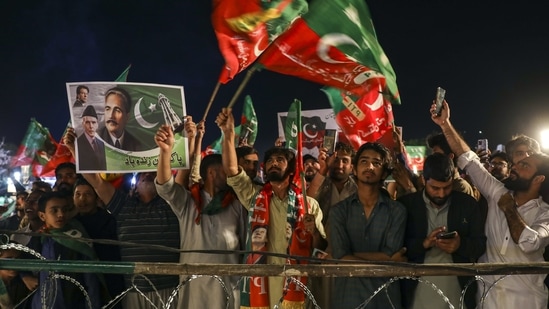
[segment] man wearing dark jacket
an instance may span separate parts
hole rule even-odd
[[[475,199],[467,194],[452,190],[454,170],[454,164],[450,158],[442,154],[435,153],[426,158],[424,165],[423,175],[425,182],[424,190],[401,197],[399,201],[406,206],[408,215],[404,243],[407,250],[408,261],[414,263],[474,263],[486,250],[486,238],[484,232],[484,223],[481,216],[481,211]],[[404,308],[447,308],[448,306],[438,294],[427,284],[420,284],[415,280],[405,280],[402,285],[403,290],[402,295]],[[443,291],[453,305],[457,307],[459,303],[461,292],[472,278],[468,276],[424,276],[423,279],[433,283]],[[469,287],[465,296],[465,303],[468,308],[475,308],[476,284],[472,283]]]

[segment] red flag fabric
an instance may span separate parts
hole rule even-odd
[[[386,100],[380,91],[372,91],[363,96],[358,99],[354,96],[350,95],[344,91],[330,87],[325,87],[322,89],[327,95],[330,103],[334,111],[336,122],[352,146],[357,150],[364,142],[373,142],[378,140],[388,132],[392,139],[392,128],[394,120],[392,109],[392,105]],[[382,89],[380,85],[378,89]]]
[[[295,76],[322,84],[346,90],[358,96],[362,96],[372,91],[378,92],[379,85],[387,98],[394,104],[400,104],[400,100],[397,86],[395,73],[377,39],[367,6],[363,0],[330,0],[312,2],[309,12],[294,22],[289,29],[279,36],[261,55],[258,61],[268,69],[280,73]]]
[[[274,0],[270,1],[248,0],[214,0],[213,4],[212,23],[217,37],[220,50],[225,60],[225,64],[218,81],[225,84],[237,74],[251,65],[275,37],[286,29],[295,17],[307,10],[307,2],[303,0]]]
[[[63,140],[63,136],[65,136],[67,129],[71,127],[70,122],[69,122],[59,142],[55,153],[47,163],[45,164],[40,172],[39,176],[44,177],[55,177],[55,168],[60,164],[66,162],[70,162],[75,163],[75,159],[72,155],[70,151],[64,143]]]

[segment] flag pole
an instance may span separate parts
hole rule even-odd
[[[254,64],[247,72],[247,73],[239,87],[233,96],[227,107],[230,108],[232,108],[240,95],[242,91],[249,81],[252,75],[256,70],[256,66]]]
[[[215,98],[220,87],[221,83],[218,81],[213,91],[210,99],[207,106],[203,117],[201,121],[205,122],[208,113]]]

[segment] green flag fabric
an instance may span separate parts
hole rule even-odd
[[[364,0],[327,0],[312,2],[307,13],[297,20],[267,48],[259,58],[259,62],[268,69],[284,74],[291,75],[348,91],[360,97],[372,91],[378,92],[380,86],[387,99],[394,104],[400,104],[400,99],[396,81],[396,75],[386,55],[378,41],[368,7]]]

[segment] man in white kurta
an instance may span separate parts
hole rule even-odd
[[[549,180],[549,156],[542,154],[535,154],[522,160],[513,166],[510,175],[503,183],[494,178],[482,165],[476,154],[472,151],[450,123],[448,103],[444,102],[441,116],[434,114],[434,103],[431,108],[432,120],[440,126],[453,151],[458,157],[458,166],[466,171],[473,183],[488,201],[488,213],[485,226],[485,233],[487,238],[486,253],[480,257],[479,262],[492,263],[515,263],[544,262],[543,253],[549,242],[549,206],[541,197],[541,189],[546,187]],[[510,275],[495,284],[502,275],[489,275],[483,276],[486,286],[479,282],[479,307],[488,309],[505,308],[514,309],[518,308],[541,309],[547,308],[548,294],[544,281],[546,274],[534,274],[530,275]],[[484,306],[480,301],[484,290],[485,295]]]
[[[226,185],[226,177],[223,171],[220,155],[209,155],[218,156],[218,160],[203,159],[202,164],[206,161],[210,162],[207,171],[208,176],[202,177],[204,182],[204,189],[200,190],[201,207],[197,207],[190,191],[175,183],[170,171],[169,160],[173,143],[173,133],[169,126],[163,126],[154,138],[161,149],[156,182],[156,187],[159,195],[167,201],[178,218],[181,235],[180,250],[220,250],[237,251],[243,249],[246,237],[246,227],[245,223],[247,212],[236,198],[217,213],[208,215],[203,209],[212,201],[212,195],[207,191],[214,192],[210,188]],[[240,301],[240,292],[237,286],[239,277],[221,276],[225,289],[214,277],[204,276],[187,283],[179,290],[178,308],[238,308]],[[237,253],[223,254],[189,253],[182,252],[180,256],[180,263],[238,264],[242,262],[242,256]],[[183,276],[181,280],[186,280],[188,276]],[[225,307],[228,300],[230,307]]]

